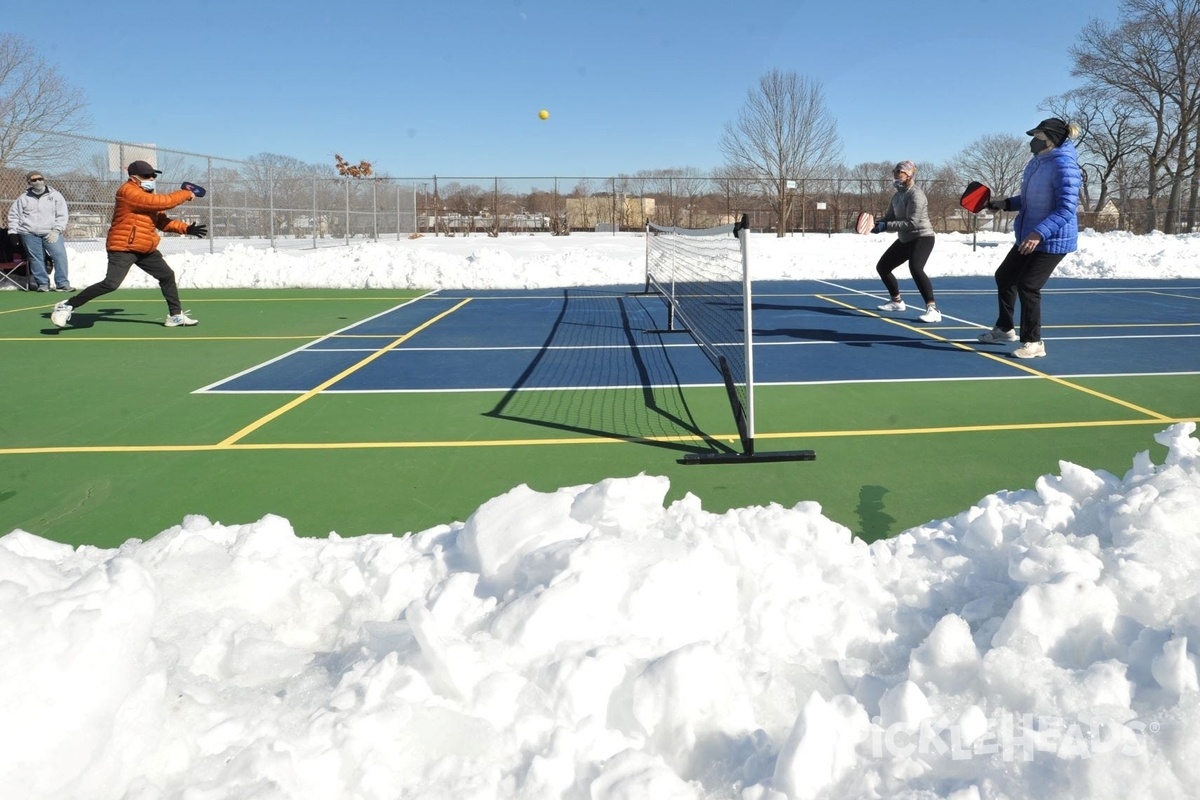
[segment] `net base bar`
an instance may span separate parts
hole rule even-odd
[[[753,463],[787,461],[815,461],[815,452],[811,450],[767,452],[763,453],[756,452],[754,437],[748,427],[744,408],[737,394],[732,374],[726,359],[722,356],[718,362],[733,411],[743,449],[742,453],[707,453],[689,454],[678,460],[679,464],[712,464]]]
[[[688,454],[676,462],[685,465],[708,464],[728,464],[774,462],[787,461],[813,461],[816,457],[815,451],[809,450],[760,452],[746,453],[698,453]]]

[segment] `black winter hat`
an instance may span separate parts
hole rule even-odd
[[[1032,129],[1027,131],[1027,135],[1033,136],[1039,131],[1043,132],[1050,141],[1055,147],[1059,146],[1068,138],[1069,132],[1069,127],[1067,123],[1059,118],[1049,118],[1042,121]]]

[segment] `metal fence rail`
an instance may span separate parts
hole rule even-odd
[[[696,228],[715,227],[747,214],[753,231],[775,231],[779,223],[770,193],[758,182],[688,174],[582,177],[351,177],[339,175],[333,165],[307,165],[282,156],[237,160],[140,144],[48,132],[42,133],[38,162],[0,165],[0,199],[6,210],[25,187],[24,174],[38,168],[69,203],[71,220],[65,237],[78,249],[102,249],[112,213],[113,198],[129,162],[142,158],[161,170],[160,191],[172,190],[186,179],[207,187],[206,195],[169,212],[171,216],[207,224],[210,238],[172,242],[172,249],[211,253],[233,243],[284,249],[324,247],[421,234],[438,236],[568,234],[572,231],[641,231],[648,219],[660,225]],[[850,231],[859,211],[884,212],[893,192],[890,174],[872,178],[803,178],[790,182],[792,206],[785,233],[829,233]],[[938,232],[1005,229],[1012,215],[975,217],[958,206],[961,185],[933,180],[920,182],[928,198],[932,222]],[[1081,226],[1103,230],[1130,229],[1126,219],[1118,215],[1080,214]]]

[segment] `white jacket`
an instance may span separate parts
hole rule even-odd
[[[68,208],[64,197],[55,189],[47,187],[46,191],[39,196],[28,190],[18,197],[11,207],[8,214],[8,233],[26,233],[44,236],[52,230],[65,231],[68,223]]]

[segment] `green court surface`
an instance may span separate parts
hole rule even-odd
[[[61,295],[0,291],[0,332],[7,403],[0,421],[0,535],[17,528],[72,545],[116,546],[130,538],[146,539],[197,514],[228,525],[252,522],[267,514],[283,516],[304,536],[413,532],[464,519],[487,500],[522,483],[541,491],[643,473],[670,478],[669,501],[694,493],[708,511],[815,500],[831,518],[869,542],[965,510],[992,491],[1032,488],[1040,475],[1058,472],[1060,459],[1122,475],[1142,449],[1160,462],[1164,451],[1152,436],[1177,420],[1195,420],[1200,409],[1200,375],[1186,372],[1058,378],[1030,372],[1019,379],[870,381],[760,386],[757,395],[758,441],[762,450],[814,449],[817,461],[686,466],[677,459],[707,441],[737,441],[724,390],[717,387],[574,388],[513,394],[500,390],[331,393],[319,391],[218,394],[197,391],[406,303],[420,291],[185,290],[185,306],[202,324],[192,329],[167,329],[160,325],[166,308],[157,291],[119,290],[78,311],[70,329],[50,326],[48,310]]]

